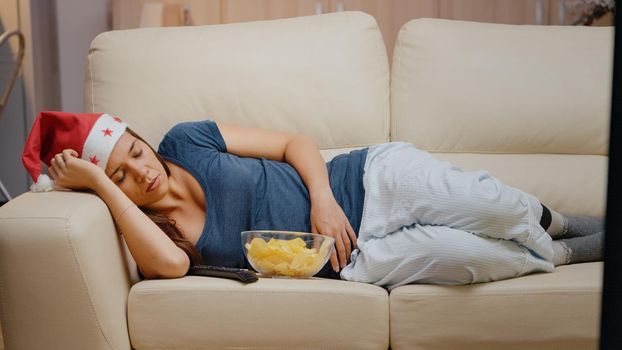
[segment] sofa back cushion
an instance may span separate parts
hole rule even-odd
[[[512,25],[429,19],[420,19],[406,23],[399,33],[393,59],[391,89],[392,139],[412,142],[419,148],[438,153],[439,157],[455,162],[468,170],[478,168],[487,169],[510,184],[533,193],[550,205],[562,211],[590,214],[603,214],[611,88],[613,31],[611,27],[587,27]]]
[[[361,12],[342,12],[322,15],[256,22],[190,27],[145,28],[102,33],[93,40],[88,57],[85,87],[85,105],[88,112],[103,111],[124,117],[137,132],[155,147],[169,127],[180,121],[208,119],[250,126],[304,133],[312,137],[321,148],[357,147],[387,141],[389,137],[389,67],[385,48],[375,18]]]

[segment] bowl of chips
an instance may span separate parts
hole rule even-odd
[[[270,277],[293,278],[308,278],[319,272],[329,259],[334,245],[334,238],[322,235],[302,232],[285,231],[261,230],[259,231],[245,231],[241,232],[242,244],[246,257],[253,268],[264,276]]]

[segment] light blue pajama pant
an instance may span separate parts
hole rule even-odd
[[[428,153],[417,149],[410,143],[393,142],[370,147],[364,168],[363,183],[366,192],[357,248],[351,253],[351,261],[341,272],[341,279],[375,284],[391,289],[401,285],[413,283],[448,284],[463,284],[492,281],[515,277],[538,271],[549,272],[554,271],[552,239],[539,224],[542,208],[539,201],[532,195],[505,185],[484,171],[465,172],[450,163],[438,160]]]

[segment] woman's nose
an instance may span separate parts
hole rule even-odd
[[[134,163],[136,164],[131,164],[129,167],[132,172],[134,175],[136,181],[138,182],[149,181],[149,179],[147,179],[148,172],[148,168],[142,164],[138,164]]]

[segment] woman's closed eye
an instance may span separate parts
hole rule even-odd
[[[125,178],[126,173],[125,170],[120,170],[119,172],[121,173],[121,177],[120,177],[114,182],[117,184],[121,184]],[[143,152],[142,150],[141,150],[134,155],[133,154],[133,158],[138,158],[142,156]]]

